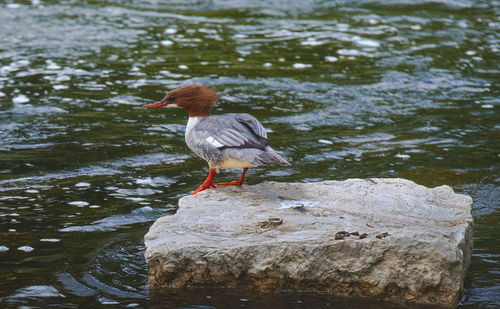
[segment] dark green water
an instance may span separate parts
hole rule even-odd
[[[426,186],[450,185],[458,192],[472,195],[475,224],[474,251],[461,308],[498,308],[500,304],[500,255],[499,244],[500,195],[499,38],[499,1],[415,1],[262,1],[147,1],[79,1],[35,0],[31,1],[0,1],[0,302],[2,308],[95,308],[104,307],[173,308],[388,308],[383,304],[359,302],[301,293],[258,294],[245,291],[180,291],[150,296],[146,285],[147,271],[143,256],[143,236],[156,217],[175,213],[177,199],[199,186],[208,171],[204,161],[193,156],[184,144],[185,113],[180,110],[143,110],[141,106],[161,98],[169,89],[194,83],[212,86],[223,95],[214,112],[248,112],[258,117],[269,130],[270,143],[293,163],[291,167],[254,168],[247,177],[250,184],[266,180],[293,181],[379,177],[404,177]],[[229,170],[218,178],[229,180],[237,175]]]

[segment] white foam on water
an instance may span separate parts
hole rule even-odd
[[[27,103],[31,100],[25,95],[21,94],[13,98],[12,101],[15,104],[22,104]]]
[[[353,49],[340,49],[336,52],[340,55],[349,56],[359,56],[364,54],[361,51]]]
[[[327,42],[318,40],[315,38],[309,38],[305,41],[303,41],[302,40],[301,45],[308,46],[317,46],[325,44]]]
[[[74,202],[70,202],[67,204],[75,206],[80,207],[88,206],[89,204],[88,202],[82,201],[72,201]]]
[[[61,74],[63,75],[57,75],[56,79],[55,80],[55,81],[60,82],[67,81],[71,80],[71,77],[67,75]]]
[[[4,197],[0,197],[0,201],[3,200],[13,200],[28,199],[28,197],[24,196],[2,196]]]
[[[0,252],[5,252],[11,250],[9,248],[3,245],[0,245]]]
[[[174,34],[178,32],[179,31],[175,28],[166,28],[164,31],[165,34]]]
[[[184,78],[187,76],[183,74],[181,74],[173,73],[167,70],[162,70],[160,71],[159,72],[159,73],[165,76],[172,78]]]
[[[163,40],[159,43],[163,46],[171,46],[175,43],[173,41],[169,40]]]
[[[313,66],[311,64],[295,63],[293,64],[293,68],[300,69],[309,68]]]
[[[217,34],[218,32],[218,31],[214,29],[200,28],[199,27],[198,32],[200,32],[210,34]]]
[[[51,60],[47,60],[46,62],[47,66],[46,68],[49,70],[60,70],[61,68],[62,67],[56,64],[56,63]]]
[[[123,199],[129,200],[135,202],[141,202],[146,200],[145,198],[137,197],[126,197]]]
[[[395,157],[403,159],[409,159],[410,157],[410,155],[404,154],[396,154]]]
[[[152,185],[154,186],[155,184],[151,177],[146,177],[148,178],[140,179],[136,179],[136,183],[138,184],[147,185]]]
[[[65,85],[60,85],[60,84],[58,85],[53,85],[52,88],[56,90],[59,90],[68,89],[69,87]]]
[[[53,238],[43,238],[39,240],[42,242],[59,242],[60,240],[61,239]]]
[[[158,177],[160,176],[152,178],[150,177],[140,179],[142,178],[140,178],[135,180],[136,184],[154,186],[152,187],[163,186],[168,186],[172,184],[174,180],[163,177]]]
[[[34,250],[34,248],[30,246],[20,246],[22,247],[18,247],[17,250],[26,252],[30,252]]]
[[[380,45],[381,44],[377,41],[369,39],[361,38],[356,38],[358,39],[354,40],[355,43],[363,47],[378,48]]]

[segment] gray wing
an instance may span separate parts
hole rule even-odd
[[[253,148],[264,149],[268,144],[267,135],[265,130],[258,120],[249,114],[226,114],[222,115],[215,115],[207,118],[196,127],[196,130],[203,130],[206,142],[219,149],[230,148]]]

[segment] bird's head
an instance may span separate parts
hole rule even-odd
[[[145,105],[144,108],[155,108],[159,107],[176,108],[185,108],[188,112],[190,117],[203,116],[208,116],[215,102],[220,97],[217,93],[211,89],[205,86],[195,85],[187,86],[170,91],[166,95],[162,100],[153,104]]]

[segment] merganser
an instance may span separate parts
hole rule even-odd
[[[185,133],[185,141],[188,147],[198,156],[206,160],[209,166],[209,173],[203,184],[190,194],[195,194],[208,188],[213,188],[217,186],[242,185],[248,168],[275,162],[285,164],[290,164],[269,146],[266,131],[259,121],[251,115],[244,113],[236,113],[217,115],[209,115],[215,101],[220,97],[217,93],[205,86],[194,85],[180,88],[168,92],[162,100],[153,104],[145,105],[144,108],[156,108],[160,107],[173,108],[183,108],[188,111],[189,117]],[[213,184],[213,178],[220,168],[243,168],[243,172],[237,180]]]

